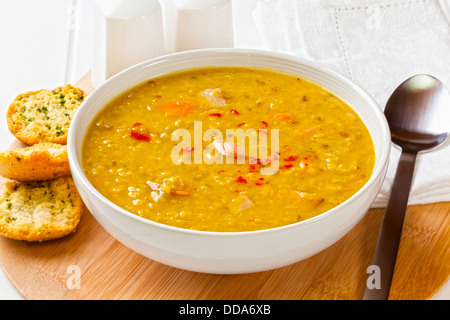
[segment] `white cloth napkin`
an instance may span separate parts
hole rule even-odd
[[[427,73],[439,78],[450,90],[450,20],[447,16],[450,0],[391,0],[387,1],[371,0],[258,0],[257,6],[252,13],[254,22],[259,34],[263,49],[288,53],[301,56],[318,61],[347,76],[371,94],[383,109],[390,95],[399,84],[414,74]],[[450,201],[450,145],[448,141],[444,146],[434,151],[418,155],[410,197],[409,204],[422,204],[445,201]],[[393,145],[390,163],[385,181],[373,207],[384,207],[387,202],[401,150]]]

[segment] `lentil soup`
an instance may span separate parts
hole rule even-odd
[[[239,67],[211,67],[183,71],[159,77],[132,88],[112,101],[94,118],[85,135],[82,152],[82,167],[88,179],[100,193],[117,205],[141,217],[168,225],[195,230],[229,232],[260,230],[287,225],[314,217],[342,203],[358,191],[370,179],[375,161],[374,146],[368,130],[353,109],[326,89],[305,79],[271,70]],[[230,129],[254,130],[270,143],[274,130],[278,131],[276,151],[269,149],[268,157],[250,158],[250,144],[247,149],[219,140],[206,141],[200,134],[200,144],[195,129],[200,122],[202,135],[207,129],[216,129],[224,134]],[[171,152],[181,143],[172,136],[178,128],[189,132],[193,141],[182,141],[190,147],[183,147],[180,159],[191,160],[200,152],[200,161],[175,161]],[[215,145],[213,152],[214,160],[244,155],[245,162],[214,161],[208,164],[207,146]],[[262,174],[262,169],[277,160],[276,174]]]

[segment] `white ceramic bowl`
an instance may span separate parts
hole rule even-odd
[[[257,272],[277,268],[294,263],[309,257],[327,248],[351,230],[366,213],[380,189],[387,169],[390,147],[390,133],[382,110],[366,92],[343,76],[311,61],[279,53],[241,49],[205,49],[172,54],[141,63],[126,70],[111,78],[89,95],[77,112],[71,125],[68,141],[68,149],[70,165],[75,183],[87,207],[99,223],[114,237],[126,246],[149,258],[167,265],[198,272],[228,274]],[[369,181],[352,197],[337,207],[313,218],[293,224],[268,230],[230,233],[195,231],[173,227],[150,221],[128,212],[114,204],[100,194],[85,177],[81,165],[81,147],[86,130],[95,116],[107,103],[120,94],[138,84],[155,77],[183,69],[210,66],[256,66],[291,73],[311,80],[325,87],[348,103],[360,116],[368,128],[374,142],[376,158],[374,171]]]

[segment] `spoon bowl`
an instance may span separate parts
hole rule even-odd
[[[450,93],[443,83],[430,75],[421,74],[412,77],[401,84],[393,93],[388,101],[384,112],[390,128],[392,142],[399,146],[402,151],[383,220],[378,240],[371,265],[376,266],[380,273],[380,284],[369,287],[367,283],[363,296],[363,300],[375,300],[388,299],[399,244],[413,175],[416,157],[419,152],[429,151],[441,145],[448,138],[450,130]]]
[[[393,142],[402,148],[403,151],[408,152],[415,153],[436,147],[443,142],[448,137],[450,113],[450,95],[447,89],[443,83],[434,77],[422,74],[411,77],[400,85],[393,93],[388,101],[384,112],[389,125]]]

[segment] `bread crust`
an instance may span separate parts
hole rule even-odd
[[[70,123],[78,108],[81,104],[85,96],[84,91],[69,84],[50,90],[43,89],[36,91],[31,91],[24,93],[18,95],[8,108],[7,117],[8,128],[13,135],[18,139],[28,145],[33,145],[42,142],[49,142],[67,145],[67,139]]]
[[[54,143],[39,143],[32,146],[19,149],[11,149],[0,153],[0,175],[8,179],[20,181],[29,181],[50,180],[70,174],[70,170],[67,152],[67,146]]]
[[[76,189],[75,185],[71,176],[66,176],[48,181],[26,182],[11,181],[6,183],[0,193],[0,234],[11,239],[32,242],[39,242],[61,238],[75,231],[80,219],[83,208],[83,203]]]

